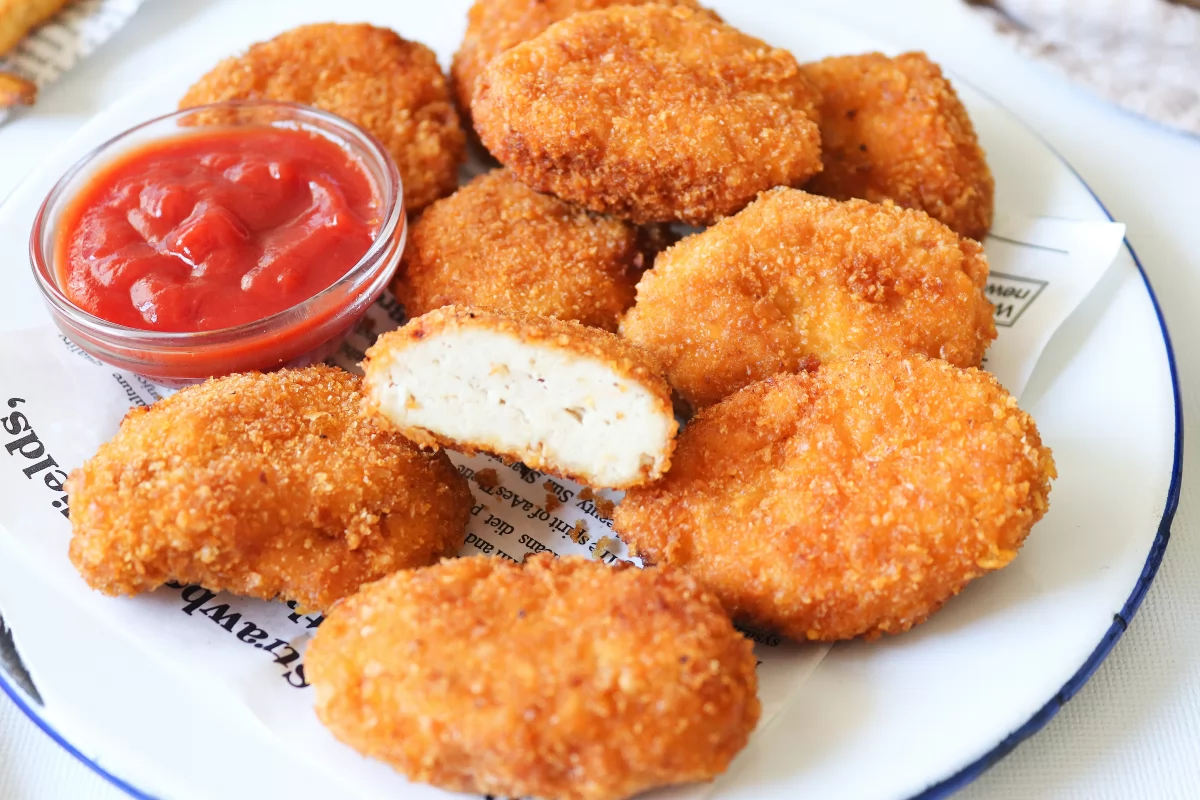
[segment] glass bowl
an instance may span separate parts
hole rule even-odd
[[[31,235],[30,256],[35,279],[58,328],[87,353],[115,367],[137,373],[160,385],[176,388],[230,373],[307,366],[331,356],[388,284],[399,263],[408,231],[401,179],[393,161],[378,139],[341,117],[304,105],[270,101],[229,101],[170,113],[139,125],[107,141],[82,158],[56,184],[39,209]],[[320,135],[339,145],[359,162],[373,183],[379,199],[381,224],[367,253],[334,284],[294,306],[252,322],[225,328],[194,332],[167,332],[138,329],[117,324],[84,311],[69,300],[59,283],[57,240],[64,211],[97,170],[119,155],[156,139],[184,134],[198,126],[217,124],[225,126],[268,126],[300,129]]]

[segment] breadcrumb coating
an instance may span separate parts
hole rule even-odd
[[[649,352],[662,364],[673,387],[694,409],[712,404],[755,381],[780,372],[793,372],[828,360],[871,349],[930,355],[963,367],[978,366],[995,333],[992,307],[984,293],[989,268],[980,244],[962,238],[922,212],[857,200],[840,202],[783,187],[766,193],[742,212],[684,240],[660,255],[637,286],[637,302],[622,321],[620,333]]]
[[[325,23],[298,27],[252,47],[242,55],[225,59],[189,89],[180,103],[180,109],[232,99],[269,99],[307,104],[341,116],[362,127],[380,140],[395,160],[402,179],[406,209],[412,214],[456,189],[458,168],[466,159],[466,140],[444,76],[433,51],[421,44],[405,40],[391,30],[363,24]]]
[[[817,96],[791,54],[738,31],[704,11],[653,4],[634,7],[621,6],[573,15],[490,60],[477,82],[472,102],[475,127],[486,147],[524,183],[591,209],[642,223],[678,220],[700,226],[742,209],[760,191],[779,185],[800,185],[821,168],[819,134],[815,120]]]
[[[866,353],[825,365],[815,372],[776,376],[748,387],[698,415],[681,433],[672,470],[658,483],[629,491],[616,511],[614,529],[643,560],[686,569],[717,596],[734,618],[795,638],[827,641],[902,632],[921,622],[975,578],[1009,564],[1034,524],[1046,513],[1054,463],[1032,420],[990,374],[923,357]]]
[[[660,785],[709,780],[723,772],[746,742],[759,717],[753,647],[732,625],[717,601],[686,574],[672,570],[611,567],[580,557],[561,559],[543,553],[519,563],[482,557],[446,560],[436,566],[398,573],[371,585],[333,609],[310,644],[305,659],[308,678],[315,687],[317,716],[337,737],[360,752],[390,764],[409,778],[456,792],[569,800],[619,800]]]
[[[671,390],[655,360],[634,344],[607,331],[564,320],[502,313],[487,308],[446,306],[409,321],[404,327],[382,334],[364,356],[365,413],[383,427],[393,429],[425,447],[444,447],[472,454],[483,451],[520,462],[533,469],[604,488],[624,488],[658,478],[669,466],[677,425],[673,412]],[[454,337],[465,331],[482,331],[512,338],[529,348],[530,357],[543,348],[558,352],[572,359],[588,362],[601,369],[603,382],[626,380],[651,398],[653,415],[667,435],[656,447],[649,442],[630,442],[654,451],[654,459],[642,463],[635,478],[626,483],[603,483],[593,474],[571,470],[555,456],[555,450],[546,439],[537,445],[513,450],[498,444],[499,435],[489,420],[494,434],[485,439],[459,439],[425,427],[415,427],[393,417],[393,367],[409,360],[409,348],[439,336],[447,336],[454,347]],[[510,375],[497,365],[492,372],[494,394]],[[549,419],[541,419],[528,408],[535,422],[547,425],[546,436],[551,434]],[[552,375],[541,381],[554,390]],[[588,453],[575,453],[581,461],[588,461]]]
[[[446,305],[482,306],[522,315],[550,316],[615,331],[621,314],[633,303],[637,281],[652,257],[637,227],[615,218],[597,215],[532,189],[516,180],[508,170],[496,170],[478,177],[449,197],[432,204],[412,227],[400,272],[392,288],[411,318]]]
[[[451,85],[464,119],[469,119],[471,99],[479,74],[492,58],[516,45],[535,37],[552,24],[576,13],[611,7],[616,5],[635,6],[651,2],[671,6],[677,5],[698,9],[702,7],[694,0],[476,0],[468,12],[467,28],[462,44],[453,59],[450,74]]]
[[[802,67],[805,74],[819,90],[823,169],[805,188],[809,191],[838,199],[861,198],[876,202],[890,200],[903,207],[921,209],[963,236],[982,241],[993,219],[994,181],[969,116],[940,67],[919,51],[890,58],[879,53],[828,58]]]
[[[400,436],[385,431],[360,416],[362,397],[359,378],[332,367],[319,366],[268,374],[248,373],[213,379],[128,414],[116,435],[68,479],[73,531],[69,557],[92,587],[111,595],[147,592],[172,579],[253,597],[291,599],[306,609],[325,609],[362,585],[399,569],[431,564],[461,548],[473,500],[466,482],[443,454],[428,455]]]

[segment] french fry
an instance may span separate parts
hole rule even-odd
[[[11,73],[0,72],[0,110],[18,105],[32,105],[36,100],[38,89],[34,83]]]
[[[15,46],[28,32],[54,15],[66,5],[70,0],[0,0],[0,55],[4,55]]]

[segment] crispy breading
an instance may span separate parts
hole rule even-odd
[[[722,773],[747,740],[759,717],[753,647],[732,625],[716,600],[686,575],[675,570],[610,567],[581,557],[561,559],[541,553],[520,564],[501,559],[469,558],[442,561],[438,566],[398,573],[367,587],[332,610],[310,644],[305,657],[307,676],[315,687],[317,716],[338,738],[360,752],[386,762],[411,779],[459,792],[579,800],[619,800],[656,786],[711,779]]]
[[[73,536],[69,556],[89,584],[107,594],[138,594],[173,579],[254,597],[292,599],[307,609],[323,609],[367,583],[398,569],[431,564],[461,548],[472,501],[468,486],[444,454],[428,455],[406,440],[360,417],[362,398],[359,378],[332,367],[318,366],[268,374],[248,373],[210,380],[128,414],[117,434],[68,479]]]
[[[451,85],[464,119],[469,119],[472,94],[479,74],[493,57],[539,34],[552,24],[576,13],[619,5],[634,6],[652,2],[664,5],[678,5],[700,9],[700,5],[693,0],[536,0],[475,0],[468,13],[467,29],[460,47],[454,56],[450,72]]]
[[[67,5],[70,0],[0,0],[0,56],[4,55],[17,45],[32,29],[47,21]]]
[[[804,72],[821,93],[820,116],[824,170],[805,187],[808,191],[840,199],[861,198],[881,203],[885,198],[905,207],[921,209],[962,235],[981,241],[992,223],[994,181],[969,116],[942,70],[923,53],[913,52],[890,58],[879,53],[828,58],[802,67]]]
[[[769,191],[737,215],[684,240],[660,255],[638,285],[637,302],[622,321],[621,334],[650,352],[662,364],[674,389],[695,409],[716,402],[744,386],[779,372],[792,372],[823,361],[870,349],[924,353],[964,367],[978,365],[995,332],[992,307],[984,293],[989,266],[980,244],[957,235],[922,212],[857,200],[840,202],[790,189]]]
[[[625,488],[658,478],[668,467],[678,425],[673,415],[670,388],[654,360],[637,346],[607,331],[553,318],[505,314],[486,308],[446,306],[409,321],[404,327],[381,335],[364,359],[366,412],[378,421],[426,447],[446,447],[469,453],[483,451],[521,462],[531,468],[602,488]]]
[[[633,303],[636,282],[653,254],[646,254],[638,228],[626,222],[595,214],[525,186],[504,169],[479,176],[451,196],[430,206],[412,227],[402,264],[393,289],[411,318],[446,305],[483,306],[523,315],[549,316],[616,331],[619,316]]]
[[[485,488],[495,489],[499,484],[499,476],[497,470],[492,468],[477,470],[474,475],[474,477],[478,485]]]
[[[817,372],[780,375],[752,385],[698,415],[681,434],[672,469],[660,482],[630,491],[616,510],[614,529],[646,562],[684,567],[717,596],[734,618],[798,639],[834,640],[901,632],[924,620],[972,579],[1010,563],[1032,527],[1046,513],[1054,463],[1032,420],[990,374],[923,357],[866,353],[822,366]]]
[[[402,38],[391,30],[368,25],[327,23],[298,27],[250,48],[246,53],[224,60],[192,86],[180,102],[180,109],[232,99],[270,99],[311,105],[346,118],[377,137],[394,158],[402,178],[406,208],[411,215],[457,187],[457,169],[465,161],[466,140],[435,53],[426,46]]]
[[[35,83],[12,73],[0,71],[0,109],[7,108],[18,105],[31,105],[37,100],[38,88]]]
[[[485,146],[523,182],[590,209],[645,223],[673,220],[703,225],[741,209],[760,191],[779,185],[800,185],[820,169],[819,133],[815,120],[817,96],[791,54],[738,31],[703,11],[653,4],[636,7],[615,7],[573,15],[489,61],[477,82],[472,102],[475,126]]]

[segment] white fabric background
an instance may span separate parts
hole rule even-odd
[[[1053,71],[1026,61],[955,0],[911,0],[903,5],[880,0],[808,0],[813,8],[903,46],[929,51],[932,57],[987,91],[1037,130],[1078,169],[1118,220],[1128,223],[1128,236],[1153,281],[1171,329],[1181,376],[1187,422],[1200,420],[1200,206],[1200,139],[1173,133],[1108,105]],[[1200,495],[1186,480],[1171,543],[1158,578],[1128,632],[1090,682],[1046,729],[960,794],[964,800],[1200,798],[1200,539],[1195,538]],[[5,197],[25,171],[91,116],[132,88],[187,44],[179,28],[200,10],[220,2],[236,14],[236,0],[152,0],[123,32],[59,84],[47,90],[36,109],[0,128],[0,198]],[[65,753],[0,694],[0,800],[113,800],[124,796]],[[1198,474],[1200,452],[1194,442],[1185,450],[1185,475]],[[1113,381],[1121,380],[1120,364],[1113,364]]]
[[[989,0],[988,4],[1000,11],[989,11],[1001,30],[1023,54],[1045,61],[1102,96],[1140,114],[1190,133],[1200,135],[1200,10],[1183,5],[1176,0]]]

